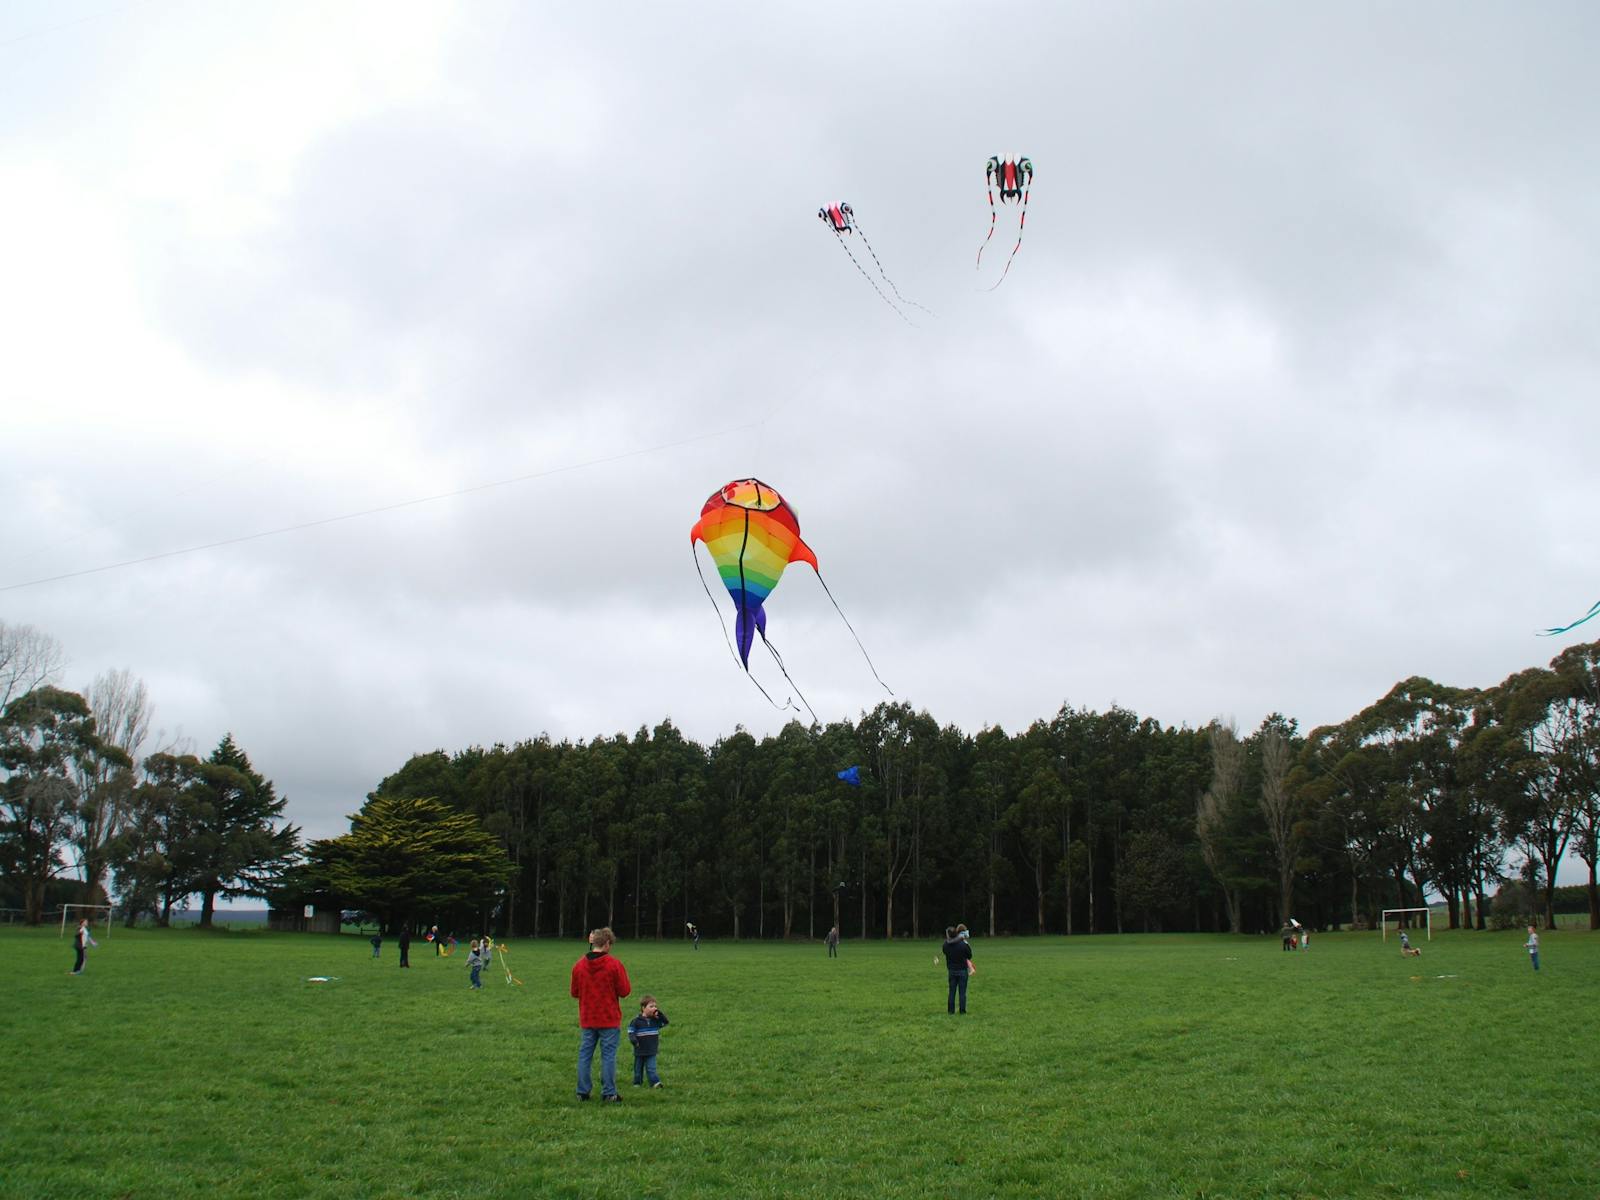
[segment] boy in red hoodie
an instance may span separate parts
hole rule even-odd
[[[616,938],[609,927],[594,930],[589,936],[591,950],[573,965],[570,994],[578,999],[581,1036],[577,1073],[577,1095],[580,1102],[589,1100],[592,1089],[592,1060],[596,1044],[600,1046],[602,1066],[601,1074],[602,1102],[621,1103],[621,1097],[616,1088],[615,1069],[621,1022],[620,999],[630,995],[631,985],[625,966],[609,953]]]

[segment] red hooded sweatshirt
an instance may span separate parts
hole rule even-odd
[[[621,1023],[620,999],[631,993],[631,984],[624,965],[609,953],[598,953],[591,951],[575,963],[572,971],[570,994],[579,1000],[579,1023],[582,1028],[617,1028]]]

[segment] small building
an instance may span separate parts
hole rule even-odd
[[[341,932],[342,910],[337,907],[329,908],[307,905],[302,908],[287,908],[273,907],[268,909],[268,926],[270,930],[289,932],[337,933]]]

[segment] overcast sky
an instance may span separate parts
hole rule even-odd
[[[1587,3],[664,5],[11,2],[0,10],[0,621],[38,625],[65,644],[72,688],[120,666],[148,682],[160,726],[207,752],[230,730],[312,838],[340,834],[368,791],[414,753],[532,737],[589,738],[671,719],[698,740],[784,722],[737,669],[693,568],[688,532],[707,496],[728,479],[757,475],[793,502],[830,586],[895,694],[968,731],[1118,703],[1170,726],[1285,712],[1306,728],[1349,717],[1410,675],[1489,686],[1581,637],[1535,638],[1600,599],[1594,516],[1600,505],[1600,150],[1600,10]],[[793,567],[768,603],[769,633],[822,720],[854,717],[885,697],[808,567]],[[983,165],[1023,153],[1036,165],[1025,241],[1003,286],[987,292],[1016,235],[1006,208],[979,274],[973,262],[990,220]],[[874,293],[814,214],[847,200],[899,292],[938,314],[907,326]],[[505,486],[53,582],[33,581],[518,478]],[[751,666],[780,699],[791,692],[759,650]]]

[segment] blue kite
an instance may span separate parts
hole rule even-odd
[[[861,787],[860,766],[852,766],[837,773],[837,778],[844,782],[848,785],[854,787]]]

